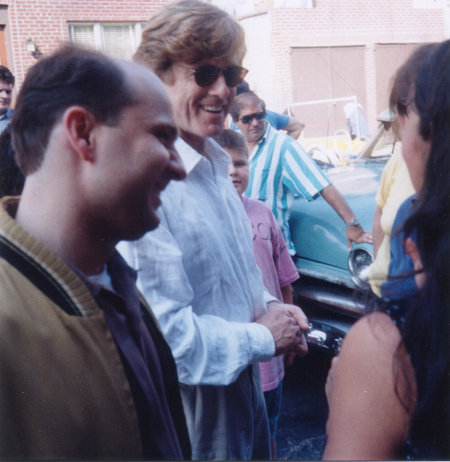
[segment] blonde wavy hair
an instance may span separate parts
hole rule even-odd
[[[226,12],[213,5],[196,0],[186,0],[178,2],[171,3],[161,8],[148,22],[142,34],[142,41],[134,56],[134,60],[148,66],[163,80],[167,81],[168,72],[175,63],[185,63],[189,65],[193,65],[206,59],[224,59],[233,64],[241,65],[246,52],[244,31],[240,24]]]

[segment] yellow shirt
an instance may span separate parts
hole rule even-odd
[[[370,268],[369,276],[369,280],[372,290],[376,295],[380,296],[380,286],[386,280],[390,259],[390,237],[392,226],[396,216],[399,206],[410,196],[415,193],[409,174],[408,170],[401,153],[401,143],[393,155],[386,165],[382,175],[379,189],[376,198],[377,205],[382,209],[380,223],[384,236],[375,259]]]

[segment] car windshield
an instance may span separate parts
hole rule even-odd
[[[323,119],[331,118],[324,133],[314,127],[310,130],[302,132],[302,136],[298,140],[309,155],[315,159],[318,163],[331,166],[348,165],[356,160],[367,159],[385,158],[391,156],[395,149],[397,138],[392,127],[396,115],[388,109],[384,110],[377,116],[377,128],[371,134],[361,105],[357,102],[356,97],[294,103],[289,106],[289,114],[294,115],[299,108],[303,110],[310,105],[314,106],[318,105],[317,109],[322,115]],[[340,104],[342,111],[337,111]],[[336,115],[342,112],[342,117]],[[333,111],[329,110],[333,105]]]
[[[319,164],[334,165],[348,165],[356,161],[366,159],[385,159],[391,156],[399,144],[391,122],[380,121],[376,132],[370,137],[364,140],[356,139],[352,140],[349,134],[345,134],[344,130],[338,136],[299,140],[305,149]]]

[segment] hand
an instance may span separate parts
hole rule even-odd
[[[255,321],[266,326],[270,331],[274,339],[275,345],[275,355],[281,354],[290,351],[295,351],[299,356],[305,356],[308,350],[306,340],[303,331],[309,329],[308,321],[306,316],[300,308],[293,305],[289,305],[276,302],[271,302],[269,305],[269,311],[263,316]]]
[[[348,246],[350,252],[352,248],[352,243],[368,243],[373,244],[373,237],[372,233],[366,232],[364,230],[361,226],[346,226],[346,235]]]
[[[356,217],[341,194],[333,184],[328,184],[321,192],[322,197],[325,199],[341,218],[346,223],[348,223]],[[369,243],[373,243],[373,238],[372,233],[366,233],[360,225],[355,226],[346,226],[346,235],[349,251],[351,251],[352,246],[352,242],[357,243],[361,243],[365,242]]]
[[[334,379],[338,365],[338,356],[337,356],[332,359],[332,360],[330,369],[328,373],[326,382],[325,387],[325,391],[328,403],[329,406],[330,404]]]

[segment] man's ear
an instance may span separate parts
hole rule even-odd
[[[80,156],[84,161],[93,162],[95,159],[95,155],[93,139],[93,130],[96,124],[95,117],[91,112],[80,106],[70,106],[65,112],[63,118],[63,125],[69,142],[72,147]]]

